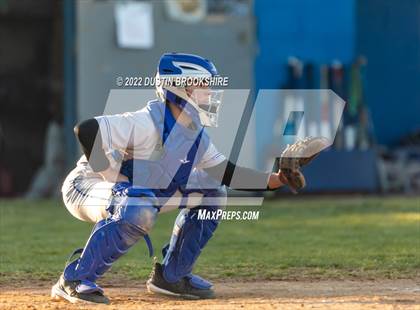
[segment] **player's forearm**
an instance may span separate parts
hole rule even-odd
[[[78,139],[84,153],[93,171],[98,172],[105,171],[111,166],[102,147],[102,139],[99,127],[98,121],[95,119],[88,119],[75,126],[74,130],[75,134]]]
[[[236,165],[229,161],[226,160],[216,166],[204,169],[211,177],[218,180],[222,180],[222,184],[237,190],[250,191],[262,191],[279,188],[285,184],[280,179],[278,173],[272,173],[262,172],[257,170]],[[235,172],[235,176],[234,180],[239,180],[241,184],[236,184],[237,182],[232,182],[233,176]]]

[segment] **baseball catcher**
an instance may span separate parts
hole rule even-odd
[[[207,82],[197,85],[175,85],[171,83],[156,83],[157,99],[150,101],[145,108],[134,112],[96,117],[82,122],[75,127],[75,133],[84,154],[65,180],[62,189],[64,203],[69,212],[78,219],[94,223],[94,227],[83,249],[76,250],[68,261],[64,270],[51,292],[53,298],[63,298],[71,302],[110,303],[104,292],[96,282],[122,256],[140,240],[144,239],[152,255],[153,250],[148,236],[160,212],[164,212],[172,206],[174,197],[179,199],[177,207],[181,210],[175,221],[173,232],[168,244],[162,249],[163,259],[161,263],[156,262],[146,286],[150,292],[192,299],[211,298],[214,294],[211,282],[192,273],[196,260],[218,227],[219,220],[199,220],[197,216],[199,210],[215,211],[226,206],[226,187],[230,186],[230,179],[222,176],[233,171],[243,179],[261,180],[268,190],[275,190],[287,184],[294,193],[305,187],[305,179],[299,168],[310,162],[326,145],[326,141],[318,138],[308,138],[287,147],[281,155],[279,172],[262,172],[236,165],[219,152],[206,132],[206,127],[216,126],[220,105],[220,91],[212,90]],[[215,77],[219,74],[212,62],[199,56],[179,53],[168,53],[161,56],[157,70],[157,78],[176,77]],[[205,203],[188,200],[192,194],[201,198]],[[76,254],[81,254],[78,258],[72,259]]]

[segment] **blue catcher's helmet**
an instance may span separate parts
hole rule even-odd
[[[157,70],[156,79],[156,88],[157,96],[164,102],[168,101],[179,106],[184,112],[193,117],[197,116],[203,126],[217,127],[218,114],[221,102],[222,90],[210,90],[209,85],[212,78],[218,76],[217,70],[212,62],[200,56],[190,54],[176,53],[165,53],[160,58]]]

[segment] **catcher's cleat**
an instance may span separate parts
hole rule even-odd
[[[210,283],[204,280],[197,276],[187,276],[183,278],[177,282],[173,283],[166,281],[163,275],[163,266],[156,262],[149,279],[146,284],[147,288],[149,292],[187,299],[206,299],[214,297],[214,292]]]
[[[61,275],[57,283],[52,287],[51,292],[51,297],[56,300],[64,299],[72,303],[85,303],[106,304],[110,303],[109,299],[103,294],[103,290],[95,284],[90,282],[85,284],[84,281],[69,281],[65,280],[63,275]]]

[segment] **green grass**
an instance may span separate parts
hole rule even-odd
[[[223,221],[214,237],[205,249],[198,262],[196,272],[213,279],[231,277],[244,278],[286,278],[290,279],[313,278],[346,278],[350,277],[367,278],[407,278],[420,277],[420,198],[341,198],[297,198],[267,201],[262,207],[235,208],[243,210],[260,210],[260,219],[256,221]],[[83,246],[91,229],[91,224],[79,221],[70,215],[60,201],[27,202],[20,200],[1,200],[0,205],[0,282],[23,279],[54,280],[61,271],[68,255],[74,248]],[[122,276],[132,279],[147,278],[153,261],[147,255],[146,244],[142,241],[115,264],[109,276]],[[160,249],[169,237],[177,211],[160,215],[151,236],[157,253]]]

